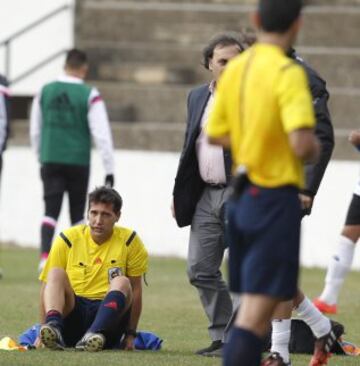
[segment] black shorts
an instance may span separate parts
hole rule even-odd
[[[41,178],[43,182],[43,186],[45,205],[45,215],[57,219],[59,214],[64,193],[67,192],[69,196],[71,223],[74,224],[82,220],[84,215],[90,170],[89,166],[73,165],[54,163],[46,163],[41,166]]]
[[[100,300],[92,300],[78,296],[75,296],[75,306],[73,310],[64,320],[64,327],[63,336],[66,346],[70,347],[74,347],[78,341],[82,338],[93,322],[95,318],[102,301]],[[130,317],[130,309],[122,316],[118,320],[114,322],[112,329],[107,330],[104,334],[106,341],[105,348],[116,348],[120,347],[120,342],[127,328]]]
[[[230,289],[235,292],[254,294],[260,294],[283,299],[291,299],[296,294],[299,265],[299,249],[301,212],[297,188],[289,186],[271,189],[259,187],[249,184],[240,197],[227,203],[227,215],[228,219],[227,236],[229,243],[229,263]]]
[[[78,191],[86,191],[88,182],[90,169],[88,165],[74,165],[55,163],[44,163],[41,167],[41,177],[43,181],[44,185],[44,197],[48,196],[73,190]]]
[[[356,225],[360,225],[360,198],[357,194],[353,194],[352,199],[348,208],[347,217],[346,215],[345,225],[347,226]]]

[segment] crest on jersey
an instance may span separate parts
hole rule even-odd
[[[123,275],[122,269],[119,267],[113,267],[108,270],[108,276],[109,282],[116,277]]]

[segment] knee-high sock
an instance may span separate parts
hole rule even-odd
[[[57,221],[51,217],[45,216],[42,221],[41,224],[41,253],[49,253],[51,246],[54,234]]]
[[[350,269],[353,259],[355,244],[351,239],[341,235],[334,255],[331,259],[327,272],[325,283],[325,287],[320,297],[321,300],[329,304],[336,304],[337,302],[339,293],[344,280],[347,274]]]
[[[261,355],[263,340],[253,333],[245,329],[241,328],[234,327],[231,332],[229,336],[229,341],[225,345],[223,363],[224,366],[259,366],[261,361]]]
[[[306,296],[303,301],[299,305],[296,309],[298,315],[311,329],[315,337],[319,338],[325,335],[330,332],[331,328],[331,324],[329,319],[320,312]]]
[[[291,319],[276,319],[272,321],[271,349],[272,352],[278,352],[283,359],[284,363],[289,363],[290,356],[289,353],[289,346],[291,330]]]
[[[89,329],[90,332],[100,332],[108,330],[118,319],[120,312],[124,309],[126,302],[126,298],[124,294],[120,291],[114,291],[109,292],[105,297],[100,306],[98,310],[95,318],[92,324]]]

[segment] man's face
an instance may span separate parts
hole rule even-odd
[[[214,48],[213,56],[209,62],[209,69],[213,74],[213,78],[216,82],[218,80],[222,72],[227,64],[229,60],[236,56],[240,53],[239,45],[231,45],[225,46],[219,45]]]
[[[90,204],[88,212],[88,218],[90,229],[91,236],[94,241],[98,244],[102,244],[110,238],[112,234],[114,225],[118,220],[120,216],[120,213],[116,214],[113,210],[113,205],[99,202],[99,203],[94,202]]]

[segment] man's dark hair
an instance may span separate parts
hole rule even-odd
[[[117,191],[111,188],[106,187],[104,186],[103,186],[95,188],[96,189],[89,193],[89,209],[91,203],[97,203],[112,204],[113,209],[114,213],[118,214],[120,211],[122,207],[123,202],[121,197]]]
[[[293,23],[299,16],[301,12],[303,1],[301,0],[259,0],[259,12],[261,27],[265,32],[283,33],[287,31]]]
[[[87,64],[88,62],[86,53],[78,49],[75,48],[68,51],[66,57],[65,66],[70,68],[71,69],[78,69]]]
[[[218,34],[211,38],[208,45],[203,49],[203,64],[206,69],[209,69],[209,63],[211,58],[213,57],[214,49],[218,46],[224,47],[227,46],[235,45],[239,47],[239,52],[243,51],[250,45],[247,41],[246,35],[241,33],[231,32],[224,33]]]

